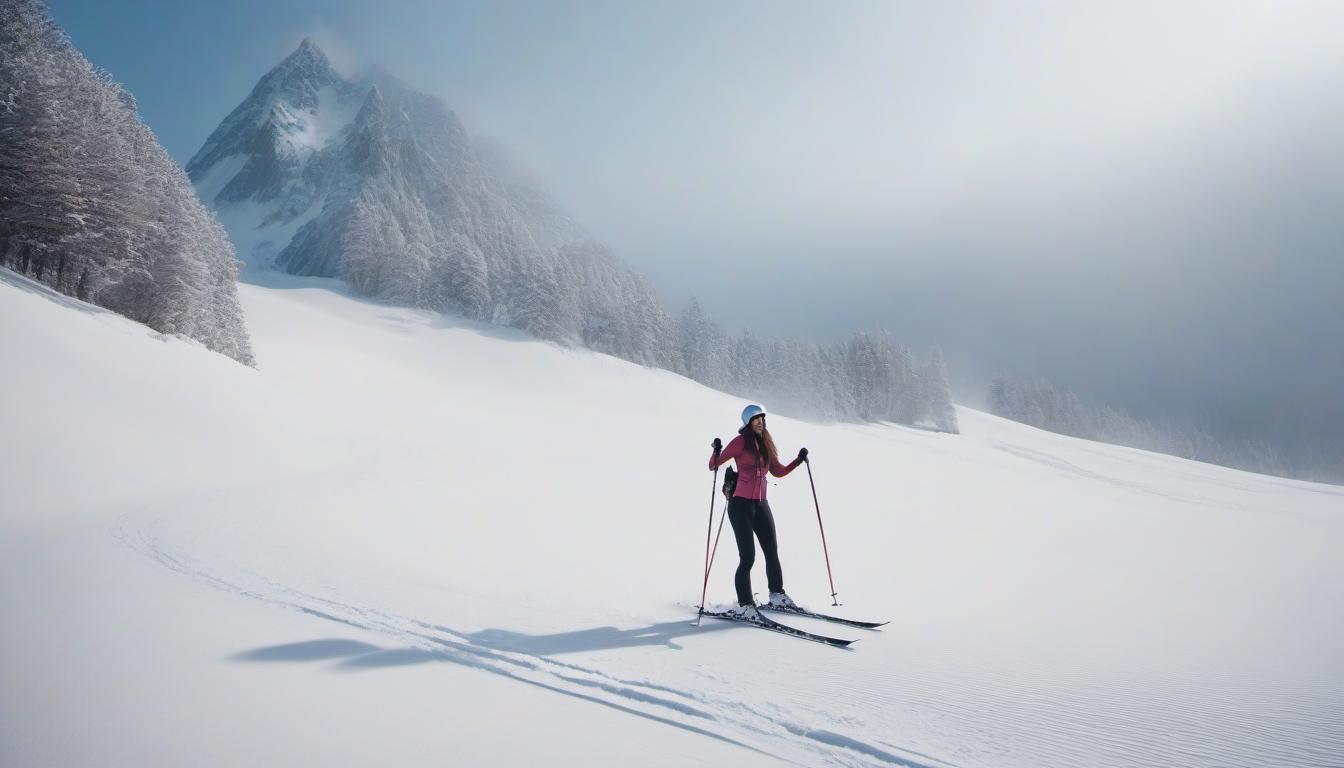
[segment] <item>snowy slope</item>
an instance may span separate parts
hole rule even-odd
[[[730,437],[742,402],[667,373],[440,315],[355,301],[330,282],[279,277],[240,289],[260,365],[256,371],[0,272],[0,356],[11,373],[0,417],[0,751],[6,765],[473,764],[754,764],[964,766],[1344,765],[1344,562],[1344,488],[1261,476],[1049,434],[962,408],[960,437],[891,426],[822,425],[772,418],[783,452],[809,446],[844,614],[894,622],[878,633],[793,620],[794,624],[862,640],[846,652],[734,625],[690,626],[702,565],[710,476],[703,467],[711,437]],[[794,474],[771,487],[788,589],[800,601],[826,607],[826,576],[806,474]],[[711,600],[729,601],[734,554],[725,540],[711,582]]]

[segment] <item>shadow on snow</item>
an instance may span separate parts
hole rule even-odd
[[[689,622],[676,620],[629,631],[606,627],[547,635],[529,635],[501,630],[488,630],[471,635],[458,635],[447,628],[419,623],[424,629],[467,638],[468,643],[422,632],[410,632],[435,647],[384,648],[368,643],[341,638],[315,640],[254,648],[231,656],[234,661],[252,663],[338,661],[337,669],[352,671],[447,662],[492,673],[580,700],[587,701],[774,757],[770,753],[707,729],[628,706],[583,691],[564,688],[536,678],[536,673],[547,674],[568,684],[612,695],[636,703],[656,706],[686,716],[715,721],[714,715],[682,702],[631,687],[635,685],[658,691],[658,686],[588,678],[583,668],[543,659],[547,654],[651,645],[675,646],[671,639],[697,630]],[[560,667],[560,673],[542,668],[548,663]],[[704,626],[697,631],[723,631],[718,627]],[[514,653],[536,657],[531,659],[505,655]],[[332,618],[316,612],[308,611],[323,618]],[[344,624],[360,626],[341,619]]]
[[[323,639],[255,648],[232,656],[233,661],[249,663],[336,661],[335,669],[347,672],[445,662],[487,672],[577,699],[782,759],[759,748],[674,717],[689,717],[717,725],[719,718],[713,713],[694,705],[702,703],[686,692],[649,682],[614,679],[590,669],[549,658],[560,654],[651,646],[679,649],[675,639],[694,633],[718,632],[743,628],[729,623],[708,623],[697,627],[687,618],[628,630],[609,626],[549,634],[531,634],[491,628],[474,633],[459,633],[445,626],[413,621],[417,629],[402,632],[425,644],[421,647],[388,648],[344,638]],[[840,734],[775,722],[790,734],[829,747],[847,749],[889,765],[923,768],[945,763],[922,763]],[[305,613],[369,631],[375,628],[303,607]],[[664,716],[635,707],[656,707],[670,716]]]

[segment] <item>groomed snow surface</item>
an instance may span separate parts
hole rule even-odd
[[[959,437],[888,425],[820,425],[774,416],[770,426],[785,454],[809,446],[843,615],[893,621],[875,633],[788,617],[787,623],[861,641],[845,651],[719,621],[695,628],[712,476],[704,467],[711,437],[731,438],[743,400],[658,371],[440,315],[357,301],[331,282],[271,279],[240,288],[260,367],[256,371],[4,273],[0,280],[0,355],[7,374],[0,419],[0,757],[5,766],[490,765],[1322,766],[1344,766],[1344,488],[1250,474],[1051,434],[962,408]],[[829,608],[827,579],[806,472],[801,470],[771,486],[788,591],[802,603]],[[711,603],[729,603],[735,552],[726,530],[710,584]],[[752,583],[765,592],[761,559]]]

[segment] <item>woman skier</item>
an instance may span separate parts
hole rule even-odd
[[[728,514],[734,532],[740,559],[735,576],[735,584],[739,606],[733,612],[739,617],[751,620],[759,618],[753,598],[749,576],[756,557],[753,536],[759,539],[765,557],[770,606],[785,608],[797,607],[784,591],[781,565],[778,556],[775,526],[771,510],[766,500],[766,471],[778,478],[786,476],[807,458],[807,448],[801,448],[796,458],[786,467],[779,463],[777,450],[766,425],[766,413],[760,405],[750,404],[741,413],[743,426],[725,448],[717,437],[713,440],[709,469],[715,470],[731,459],[736,461],[738,476],[733,498],[729,501]]]

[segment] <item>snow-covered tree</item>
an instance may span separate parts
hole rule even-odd
[[[342,276],[355,291],[367,295],[374,295],[381,283],[381,274],[387,264],[381,249],[381,240],[368,205],[360,201],[355,204],[346,221],[342,239]]]
[[[37,0],[5,0],[0,11],[0,263],[61,291],[106,307],[163,332],[189,337],[249,365],[253,360],[236,292],[237,263],[223,230],[197,200],[188,179],[136,115],[135,100],[105,74],[96,70],[74,47]]]
[[[934,347],[922,376],[924,400],[930,420],[937,429],[953,433],[959,433],[959,429],[955,409],[953,404],[946,366],[941,348]]]
[[[460,312],[471,318],[484,319],[489,300],[489,270],[486,260],[477,245],[460,232],[451,232],[448,236],[442,260],[437,264],[434,271],[442,286],[443,307]]]

